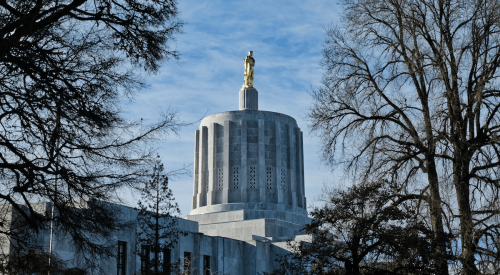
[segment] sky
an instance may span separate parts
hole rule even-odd
[[[220,112],[238,110],[238,93],[243,84],[243,59],[251,50],[256,61],[254,86],[259,92],[259,109],[283,113],[295,118],[304,135],[305,184],[308,203],[319,205],[318,197],[325,182],[334,183],[339,177],[339,171],[333,171],[320,161],[320,142],[309,129],[307,113],[313,102],[309,92],[320,87],[323,70],[320,65],[325,29],[337,20],[340,12],[334,1],[313,0],[309,1],[283,1],[279,0],[267,1],[179,0],[180,18],[186,22],[182,32],[170,46],[181,54],[181,60],[165,63],[158,74],[145,77],[145,81],[150,87],[137,94],[133,101],[124,106],[128,117],[136,120],[143,119],[152,123],[157,121],[161,113],[169,109],[177,110],[180,120],[193,123],[181,129],[178,134],[169,136],[162,142],[158,152],[167,170],[174,170],[194,162],[194,135],[201,118]],[[185,175],[168,182],[184,216],[189,215],[193,190],[193,175]],[[139,195],[132,195],[127,199],[129,206],[136,206]]]

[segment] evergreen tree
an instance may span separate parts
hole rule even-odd
[[[141,261],[141,274],[148,275],[170,274],[170,260],[165,257],[171,254],[166,251],[172,248],[177,243],[178,235],[183,233],[177,229],[178,221],[177,219],[180,214],[180,210],[178,205],[174,200],[172,191],[168,185],[169,178],[164,172],[164,167],[159,158],[158,158],[153,167],[151,178],[141,191],[141,195],[142,199],[138,203],[140,211],[138,215],[138,221],[139,229],[137,233],[137,245],[136,252],[140,255]]]
[[[310,242],[288,242],[293,253],[279,258],[281,268],[273,273],[282,275],[321,274],[355,275],[366,274],[392,274],[396,275],[411,274],[437,274],[433,268],[430,240],[432,236],[432,232],[417,214],[418,205],[402,201],[393,196],[394,190],[387,184],[383,182],[355,185],[347,190],[325,190],[324,194],[325,204],[320,207],[316,207],[309,213],[313,219],[311,223],[305,226],[304,233],[309,234],[312,238]]]

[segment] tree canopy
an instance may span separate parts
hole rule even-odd
[[[55,224],[61,234],[69,234],[77,246],[93,255],[112,255],[110,248],[92,236],[106,235],[116,228],[118,220],[113,219],[113,211],[99,203],[92,203],[93,211],[85,211],[90,201],[114,199],[119,188],[138,185],[147,179],[147,170],[154,158],[150,142],[181,126],[175,112],[166,111],[156,124],[148,125],[126,119],[120,105],[121,101],[132,98],[135,92],[146,86],[143,81],[144,73],[156,73],[163,61],[179,59],[179,53],[169,44],[182,29],[176,0],[2,0],[0,4],[0,203],[6,209],[11,207],[28,226],[38,231],[53,217],[49,212],[40,213],[33,206],[34,201],[50,201],[55,207]],[[11,234],[10,230],[2,230],[2,234]]]
[[[437,0],[342,0],[343,13],[339,25],[328,28],[326,37],[323,64],[326,70],[322,87],[313,93],[314,104],[310,113],[314,130],[322,137],[324,159],[331,164],[345,168],[360,181],[384,179],[400,185],[399,199],[419,201],[434,234],[431,241],[435,267],[438,274],[448,274],[452,263],[465,274],[492,273],[498,272],[498,244],[499,236],[498,209],[500,144],[498,140],[500,99],[498,85],[500,58],[500,2],[480,0]],[[455,236],[454,240],[448,242],[447,234]]]
[[[288,242],[293,254],[279,257],[280,268],[274,274],[292,275],[305,274],[395,274],[434,274],[430,241],[432,233],[418,214],[418,204],[411,202],[401,202],[394,194],[393,186],[381,181],[354,185],[346,190],[325,188],[322,197],[324,204],[320,207],[314,207],[310,213],[313,221],[304,227],[304,233],[312,235],[311,242]]]
[[[170,258],[166,259],[171,255],[166,251],[173,248],[178,242],[178,236],[186,233],[178,230],[178,220],[180,213],[179,205],[175,202],[172,191],[168,185],[170,177],[176,176],[189,172],[184,168],[166,173],[159,157],[154,165],[150,179],[141,190],[141,199],[138,203],[139,211],[137,219],[138,223],[136,243],[136,253],[141,257],[141,274],[148,274],[156,275],[165,274],[170,274],[173,267]]]

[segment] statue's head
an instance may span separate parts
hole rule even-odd
[[[253,51],[249,51],[249,56],[252,56],[253,55]]]

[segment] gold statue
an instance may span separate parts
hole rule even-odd
[[[251,56],[253,55],[253,51],[249,51],[249,55],[245,58],[244,59],[245,72],[244,73],[244,83],[243,88],[251,88],[253,87],[254,73],[255,59]]]

